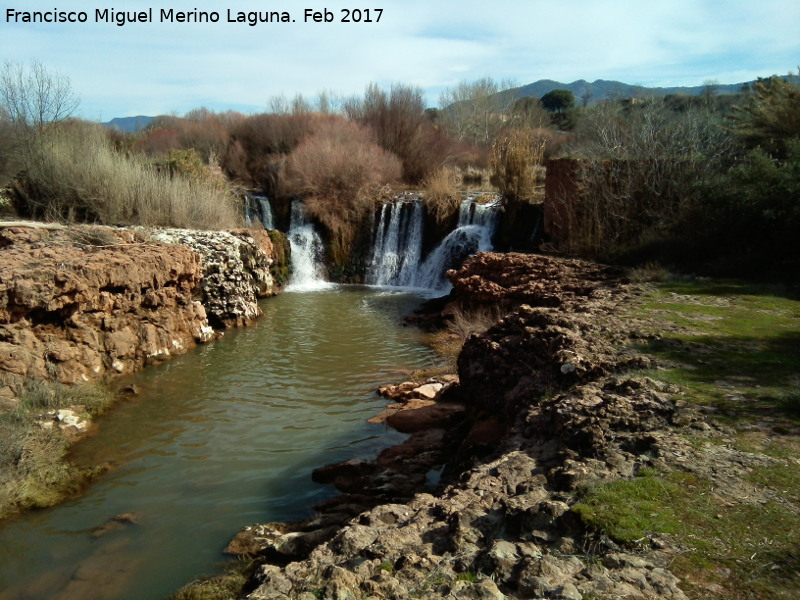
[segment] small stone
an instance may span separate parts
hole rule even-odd
[[[413,390],[415,393],[426,398],[431,399],[435,398],[438,393],[442,388],[444,384],[438,383],[429,383],[418,387]]]
[[[566,583],[560,587],[556,589],[554,597],[563,600],[583,600],[583,596],[578,590],[572,583]]]

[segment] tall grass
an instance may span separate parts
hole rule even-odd
[[[31,147],[25,177],[19,189],[24,207],[31,216],[50,220],[96,222],[111,225],[133,224],[149,226],[168,226],[207,229],[230,228],[242,225],[237,200],[227,193],[222,185],[207,178],[181,176],[158,170],[140,156],[123,154],[114,150],[109,139],[100,127],[84,123],[66,123],[43,132]]]
[[[423,182],[425,203],[428,211],[435,218],[438,223],[443,223],[457,213],[461,202],[461,198],[458,187],[461,179],[458,169],[446,166],[431,173]]]
[[[539,174],[539,168],[542,164],[546,145],[546,141],[538,137],[534,132],[526,130],[511,130],[504,136],[497,139],[493,144],[490,159],[492,184],[496,186],[503,197],[509,200],[529,200],[533,198],[534,192]]]

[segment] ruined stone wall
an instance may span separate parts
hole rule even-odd
[[[557,245],[566,240],[569,234],[569,209],[577,202],[579,193],[578,176],[579,160],[570,158],[547,160],[546,166],[544,209],[544,227],[545,235]]]

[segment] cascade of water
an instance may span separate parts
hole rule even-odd
[[[367,274],[366,282],[371,285],[408,287],[413,285],[422,250],[424,213],[421,202],[396,202],[383,205],[379,223],[376,231],[371,264]]]
[[[251,227],[255,220],[259,220],[265,229],[274,229],[273,215],[270,203],[267,197],[258,195],[254,196],[247,194],[245,196],[245,207],[244,214],[247,225]]]
[[[255,196],[255,200],[258,202],[259,217],[265,229],[270,230],[275,229],[273,214],[269,200],[266,196]]]
[[[460,264],[467,257],[479,251],[489,251],[493,249],[492,241],[498,218],[498,201],[478,205],[473,198],[468,198],[460,205],[458,225],[429,255],[420,266],[416,274],[414,286],[445,291],[451,287],[445,276],[446,271]]]
[[[457,227],[421,262],[424,214],[421,202],[397,202],[383,205],[375,237],[371,263],[366,279],[367,284],[386,286],[395,286],[446,290],[450,286],[445,277],[446,271],[460,264],[466,257],[479,251],[491,250],[493,237],[498,218],[497,201],[479,205],[473,198],[468,198],[460,205]]]
[[[311,223],[306,220],[301,201],[294,200],[291,207],[290,226],[287,236],[289,240],[291,249],[291,262],[292,272],[287,291],[305,291],[321,289],[332,285],[325,281],[323,262],[324,247],[320,238]]]

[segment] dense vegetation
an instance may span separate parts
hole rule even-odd
[[[328,258],[345,263],[361,222],[379,200],[402,187],[427,187],[431,214],[442,224],[457,211],[459,192],[470,186],[499,190],[511,215],[515,204],[541,201],[545,160],[562,155],[577,158],[580,195],[563,199],[570,234],[557,242],[564,252],[603,259],[697,264],[697,257],[739,268],[770,262],[783,263],[799,253],[800,90],[795,76],[761,79],[736,95],[717,95],[710,85],[702,95],[577,102],[570,90],[553,90],[540,98],[518,97],[510,84],[487,79],[462,83],[442,94],[439,108],[427,109],[420,89],[398,83],[386,91],[371,83],[360,97],[337,99],[326,93],[315,100],[272,98],[269,112],[250,115],[197,109],[181,117],[158,117],[143,132],[127,134],[68,118],[78,104],[66,80],[35,63],[29,66],[7,64],[0,77],[0,179],[13,182],[11,195],[20,214],[47,219],[203,227],[229,227],[239,225],[243,190],[256,190],[268,195],[286,220],[289,200],[301,196],[335,252]]]
[[[571,207],[570,249],[576,253],[608,259],[624,257],[661,259],[695,266],[704,261],[716,261],[715,267],[762,271],[765,264],[785,263],[798,255],[799,212],[798,165],[800,94],[796,77],[759,80],[732,100],[710,94],[692,99],[670,98],[600,105],[584,113],[575,129],[576,139],[569,152],[586,160],[581,162],[580,175],[585,191],[580,201]]]

